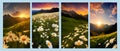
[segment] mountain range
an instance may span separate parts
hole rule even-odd
[[[9,14],[5,14],[7,15],[3,15],[3,27],[6,28],[12,26],[17,23],[24,21],[29,19],[30,18],[25,18],[13,17]]]
[[[32,14],[42,13],[46,13],[57,12],[59,11],[59,8],[52,8],[48,10],[40,9],[42,10],[32,10]]]
[[[62,16],[67,16],[65,17],[73,18],[79,20],[87,20],[88,22],[88,15],[85,15],[85,16],[77,14],[76,12],[72,10],[70,11],[62,10]]]
[[[102,33],[107,34],[117,31],[117,23],[111,25],[103,24],[100,26],[100,29],[97,25],[90,23],[90,32],[91,36],[98,35]]]

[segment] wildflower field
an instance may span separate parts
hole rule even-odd
[[[24,21],[23,21],[14,25],[7,28],[4,28],[3,31],[4,32],[3,37],[3,48],[29,48],[30,46],[30,21],[28,20]]]
[[[95,48],[117,48],[117,32],[115,32],[105,35],[93,36],[90,38],[90,42],[91,46],[89,47],[93,48],[97,47]]]
[[[30,3],[5,3],[7,2],[3,3],[3,48],[30,48]]]
[[[42,13],[34,14],[32,18],[32,44],[33,48],[58,48],[59,46],[59,33],[58,35],[59,29],[58,20],[59,16],[59,12],[54,12],[50,13]]]
[[[73,18],[69,18],[64,16],[62,16],[62,48],[87,48],[88,46],[88,24],[86,20],[81,20],[83,19],[79,20]]]

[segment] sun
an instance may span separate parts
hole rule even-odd
[[[18,17],[23,18],[27,18],[25,14],[22,14],[18,15]]]
[[[26,16],[24,14],[20,14],[19,17],[22,18]]]
[[[23,18],[29,18],[29,15],[25,14],[21,14],[19,15],[18,16],[18,17]]]
[[[100,21],[98,21],[96,22],[97,26],[101,26],[102,24],[102,22]]]

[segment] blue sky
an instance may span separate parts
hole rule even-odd
[[[97,2],[99,3],[91,3],[90,6],[90,22],[94,24],[97,24],[97,21],[99,21],[103,24],[109,24],[107,25],[115,24],[117,21],[117,3],[103,3]]]

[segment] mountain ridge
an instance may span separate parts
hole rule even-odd
[[[117,31],[117,23],[110,25],[104,24],[103,23],[99,29],[97,26],[97,25],[90,23],[90,29],[91,33],[90,31],[91,36],[98,35],[102,33],[108,34],[113,32]]]
[[[5,14],[4,16],[3,14],[3,24],[4,26],[2,27],[6,28],[12,26],[17,23],[24,21],[29,19],[30,18],[25,18],[13,17],[9,14]]]
[[[70,11],[62,10],[62,16],[65,16],[70,18],[74,18],[78,20],[84,20],[88,21],[88,15],[83,16],[78,14],[74,11],[72,10]]]
[[[32,10],[32,14],[43,13],[47,13],[58,12],[59,10],[59,8],[52,8],[48,10],[40,9],[42,10]]]

